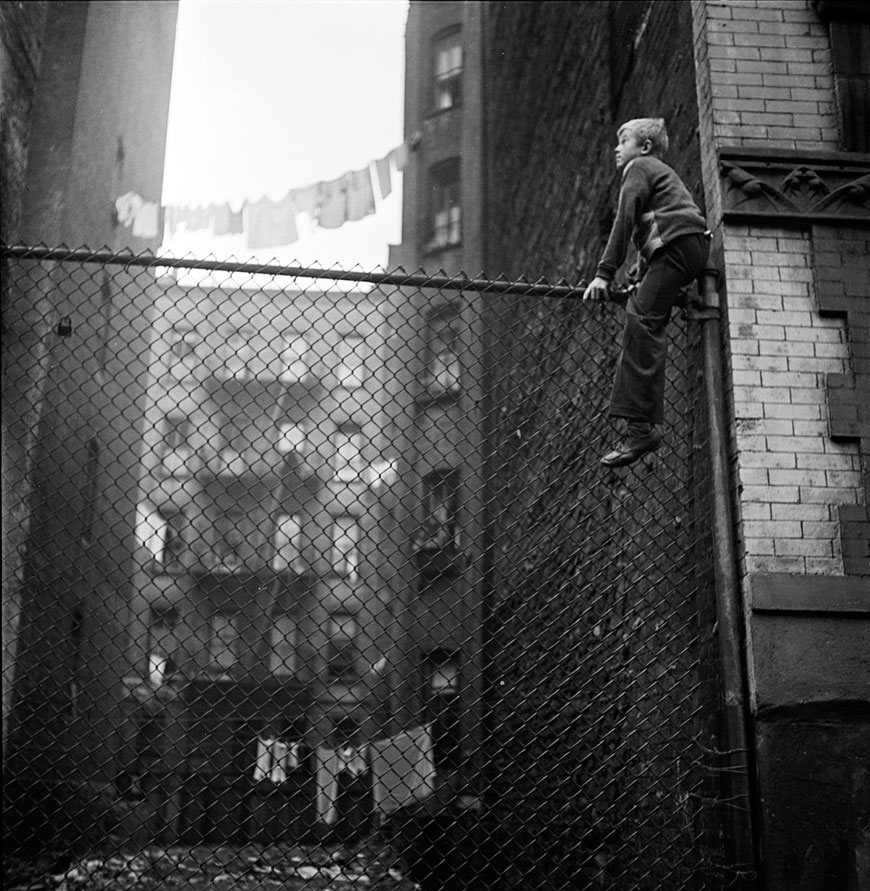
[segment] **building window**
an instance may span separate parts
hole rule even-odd
[[[296,572],[302,572],[304,568],[301,546],[302,532],[300,517],[296,515],[279,515],[276,522],[275,539],[275,554],[273,560],[273,569],[277,571],[292,570]]]
[[[429,219],[431,230],[427,247],[431,250],[441,249],[459,244],[461,240],[461,215],[460,170],[458,159],[451,159],[434,166],[429,173],[430,212]]]
[[[140,506],[137,510],[137,541],[150,553],[150,565],[145,568],[158,573],[171,573],[183,571],[183,555],[186,548],[185,533],[187,522],[185,514],[179,511],[166,514]]]
[[[177,669],[174,659],[175,645],[175,630],[178,620],[177,610],[171,607],[160,608],[154,606],[150,611],[148,630],[148,679],[153,686],[160,686],[167,678],[172,676]]]
[[[246,519],[244,511],[240,509],[234,509],[217,518],[215,525],[215,539],[211,557],[211,569],[216,572],[223,573],[237,572],[244,567],[244,550],[247,546],[243,532],[243,525]]]
[[[434,46],[434,106],[437,111],[449,109],[461,104],[462,94],[462,80],[463,50],[461,40],[461,32],[457,30],[436,39]]]
[[[310,372],[310,344],[307,336],[300,332],[292,330],[282,333],[281,367],[280,380],[290,383],[303,381]]]
[[[423,697],[425,722],[431,725],[435,765],[437,769],[457,766],[461,758],[461,733],[459,715],[459,664],[456,655],[440,649],[429,654],[423,661],[424,688]]]
[[[419,530],[414,539],[415,552],[428,552],[451,548],[458,549],[458,472],[452,469],[435,470],[423,478],[422,517]]]
[[[299,639],[299,632],[297,624],[293,617],[285,613],[277,613],[272,616],[270,664],[272,674],[276,676],[285,677],[293,676],[297,670],[297,655]]]
[[[426,372],[424,379],[424,383],[430,396],[436,397],[446,394],[454,395],[459,392],[461,367],[459,358],[460,342],[454,315],[446,317],[442,315],[430,318],[428,325],[428,334]]]
[[[346,482],[358,480],[364,469],[363,456],[363,436],[357,425],[345,424],[339,427],[334,435],[333,471],[335,479]]]
[[[139,505],[137,509],[136,535],[138,544],[148,552],[153,560],[161,563],[166,535],[166,521],[157,510],[150,509],[143,505]]]
[[[167,363],[173,375],[179,378],[183,378],[189,374],[198,362],[197,349],[200,338],[193,326],[186,323],[179,323],[171,328],[166,336],[168,348],[167,357]]]
[[[361,727],[358,721],[352,718],[345,716],[332,720],[332,726],[329,738],[330,745],[335,749],[346,750],[350,747],[356,747],[364,742],[361,733]]]
[[[250,451],[260,436],[259,432],[242,412],[233,416],[225,418],[221,428],[222,446],[219,450],[217,461],[214,465],[219,475],[229,477],[236,477],[246,474],[251,468],[248,460],[254,454]]]
[[[351,680],[356,677],[357,659],[357,646],[358,624],[354,616],[346,613],[337,613],[330,617],[328,624],[327,665],[330,678]]]
[[[839,114],[841,143],[843,150],[854,152],[870,152],[870,21],[865,13],[857,9],[858,4],[844,3],[833,0],[816,0],[815,4],[818,14],[828,24],[830,39],[832,64],[835,81],[835,91]]]
[[[331,565],[335,574],[345,578],[349,581],[354,581],[358,578],[359,560],[359,543],[361,536],[360,526],[354,517],[343,516],[335,519],[332,529]]]
[[[188,446],[188,441],[192,431],[192,423],[186,415],[170,414],[163,419],[163,430],[160,448],[161,454],[179,450]]]
[[[255,356],[255,352],[252,341],[254,336],[253,328],[234,329],[227,332],[225,342],[221,351],[221,357],[222,363],[219,375],[225,379],[246,379],[251,376],[252,366]]]
[[[295,454],[301,457],[308,452],[308,424],[290,421],[286,421],[279,424],[277,447],[278,452],[285,455]]]
[[[192,461],[194,454],[189,442],[192,432],[192,424],[187,416],[178,414],[171,414],[164,418],[162,429],[162,437],[156,448],[156,452],[161,461],[160,470],[163,475],[180,479],[189,478],[193,472]]]
[[[337,354],[336,375],[338,384],[347,389],[355,389],[363,386],[365,379],[364,339],[358,335],[346,335],[341,338],[336,347]]]
[[[237,614],[229,614],[217,613],[212,616],[210,623],[209,656],[209,667],[212,672],[222,675],[230,674],[240,661],[242,639],[241,630],[241,616]]]

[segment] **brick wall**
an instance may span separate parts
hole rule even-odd
[[[687,838],[668,812],[681,781],[672,770],[693,744],[680,736],[689,723],[678,688],[664,679],[695,677],[683,657],[715,666],[715,656],[687,638],[710,617],[674,615],[710,601],[709,546],[695,498],[707,480],[697,418],[703,404],[686,328],[674,321],[666,404],[668,441],[651,466],[611,476],[597,464],[615,434],[606,413],[622,319],[621,314],[571,301],[487,296],[484,305],[488,347],[490,398],[492,585],[488,646],[493,766],[491,813],[507,837],[505,882],[545,883],[557,887],[591,886],[596,881],[584,866],[598,856],[615,884],[667,886],[681,870],[702,871],[701,859],[719,856]],[[702,201],[689,4],[661,2],[487,4],[486,142],[488,163],[485,267],[491,274],[589,280],[609,231],[620,177],[613,163],[616,127],[629,118],[660,115],[667,121],[671,145],[667,157]],[[610,729],[625,745],[619,758],[598,761]],[[631,794],[622,794],[630,781],[616,760],[645,778]],[[715,749],[713,728],[693,725],[691,732]],[[656,793],[639,786],[656,775]]]
[[[19,548],[21,532],[12,543],[24,556],[8,593],[4,575],[4,620],[18,620],[16,652],[4,652],[4,681],[14,675],[6,730],[7,775],[42,784],[47,808],[56,789],[100,785],[112,776],[113,741],[121,695],[122,616],[131,583],[138,459],[123,433],[141,413],[144,331],[130,321],[147,318],[153,299],[142,287],[137,301],[125,301],[124,285],[133,274],[119,269],[112,280],[81,271],[75,291],[61,287],[58,268],[17,260],[4,268],[3,431],[24,448],[24,461],[13,452],[15,493],[25,493],[30,506],[25,547]],[[20,203],[4,234],[12,243],[120,246],[112,212],[115,197],[133,188],[155,198],[160,196],[176,4],[45,3],[41,67],[19,122],[21,145],[28,139],[27,166],[16,165]],[[25,17],[20,14],[3,40],[34,40]],[[70,317],[72,330],[57,329],[59,318]],[[3,25],[10,21],[13,4],[4,4]]]
[[[867,156],[841,152],[828,31],[810,0],[697,0],[693,4],[703,174],[710,222],[715,234],[712,260],[722,274],[725,369],[732,425],[731,448],[741,590],[745,607],[746,655],[755,755],[761,888],[865,887],[868,858],[866,786],[870,732],[867,718],[870,546],[868,506],[870,427],[861,406],[869,404],[867,297],[869,293],[867,201],[836,201],[868,173]],[[804,175],[813,180],[811,190],[802,185]]]
[[[825,389],[826,375],[847,373],[849,366],[847,332],[843,318],[819,315],[815,289],[809,233],[797,230],[735,226],[728,229],[725,240],[733,394],[734,432],[738,459],[735,471],[740,503],[744,572],[773,572],[843,574],[843,560],[837,528],[838,505],[856,503],[861,487],[860,457],[855,443],[829,439]]]
[[[8,277],[4,268],[0,305],[4,343],[2,354],[3,409],[2,418],[2,626],[3,666],[12,665],[16,655],[21,593],[20,586],[23,548],[30,522],[30,504],[29,453],[39,415],[34,404],[15,400],[10,394],[29,390],[38,392],[44,379],[40,350],[22,344],[8,334],[12,326]],[[0,105],[0,241],[10,243],[17,240],[25,182],[32,105],[42,58],[42,41],[46,12],[44,4],[3,3],[0,9],[0,63],[2,67]],[[11,672],[2,671],[2,733],[5,741],[12,686]],[[30,331],[39,331],[42,326],[36,318],[30,318]]]
[[[706,12],[706,36],[714,102],[713,115],[715,138],[720,142],[747,147],[805,149],[813,152],[838,149],[838,128],[827,30],[807,0],[785,0],[775,3],[768,0],[708,0],[704,5]]]
[[[520,2],[488,5],[486,105],[489,162],[485,254],[486,270],[511,277],[531,273],[572,280],[591,278],[607,237],[620,181],[612,159],[618,124],[635,117],[664,116],[671,144],[666,159],[678,171],[703,206],[698,146],[690,6],[679,2],[641,2],[621,0],[609,4]]]
[[[780,196],[791,195],[786,179],[792,171],[817,165],[820,153],[837,151],[839,140],[828,32],[809,0],[711,0],[694,4],[695,37],[704,177],[711,222],[716,235],[714,258],[724,274],[727,326],[726,348],[733,399],[735,477],[745,573],[770,572],[843,575],[844,567],[839,521],[841,506],[864,504],[860,445],[855,436],[830,438],[829,375],[850,375],[852,364],[849,345],[861,328],[857,317],[850,333],[845,314],[821,314],[809,214],[798,212]],[[729,210],[749,206],[748,194],[729,195],[721,164],[723,154],[743,150],[763,152],[750,176],[774,158],[779,167],[760,187],[766,198],[751,205],[760,214],[736,220]]]

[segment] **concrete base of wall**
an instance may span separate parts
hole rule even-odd
[[[870,657],[870,589],[865,578],[784,575],[753,575],[749,580],[750,671],[761,817],[763,889],[868,891],[870,887]]]
[[[852,891],[870,889],[870,709],[864,719],[849,723],[812,716],[760,721],[755,725],[762,812],[764,889],[794,888],[803,891],[827,891],[834,888]]]

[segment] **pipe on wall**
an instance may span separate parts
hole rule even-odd
[[[729,865],[738,873],[738,882],[734,887],[750,889],[755,887],[756,874],[753,823],[753,799],[750,786],[749,739],[747,724],[747,700],[741,626],[742,619],[732,516],[731,489],[726,445],[727,441],[721,338],[719,280],[718,270],[708,267],[700,278],[701,308],[696,317],[700,325],[706,402],[707,437],[711,474],[711,528],[716,597],[717,636],[723,700],[723,729],[725,748],[722,770],[724,782],[726,825],[729,831]]]

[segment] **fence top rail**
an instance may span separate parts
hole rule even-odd
[[[372,272],[275,264],[157,256],[149,252],[137,254],[98,249],[18,245],[0,245],[0,258],[45,261],[92,263],[130,267],[196,270],[341,281],[422,288],[569,299],[581,298],[587,284],[582,281],[572,285],[563,280],[553,285],[542,278],[534,282],[509,280],[505,278],[492,279],[484,277],[470,278],[464,273],[452,276],[439,269],[439,274],[429,275],[423,269],[410,273],[399,267],[393,272]]]

